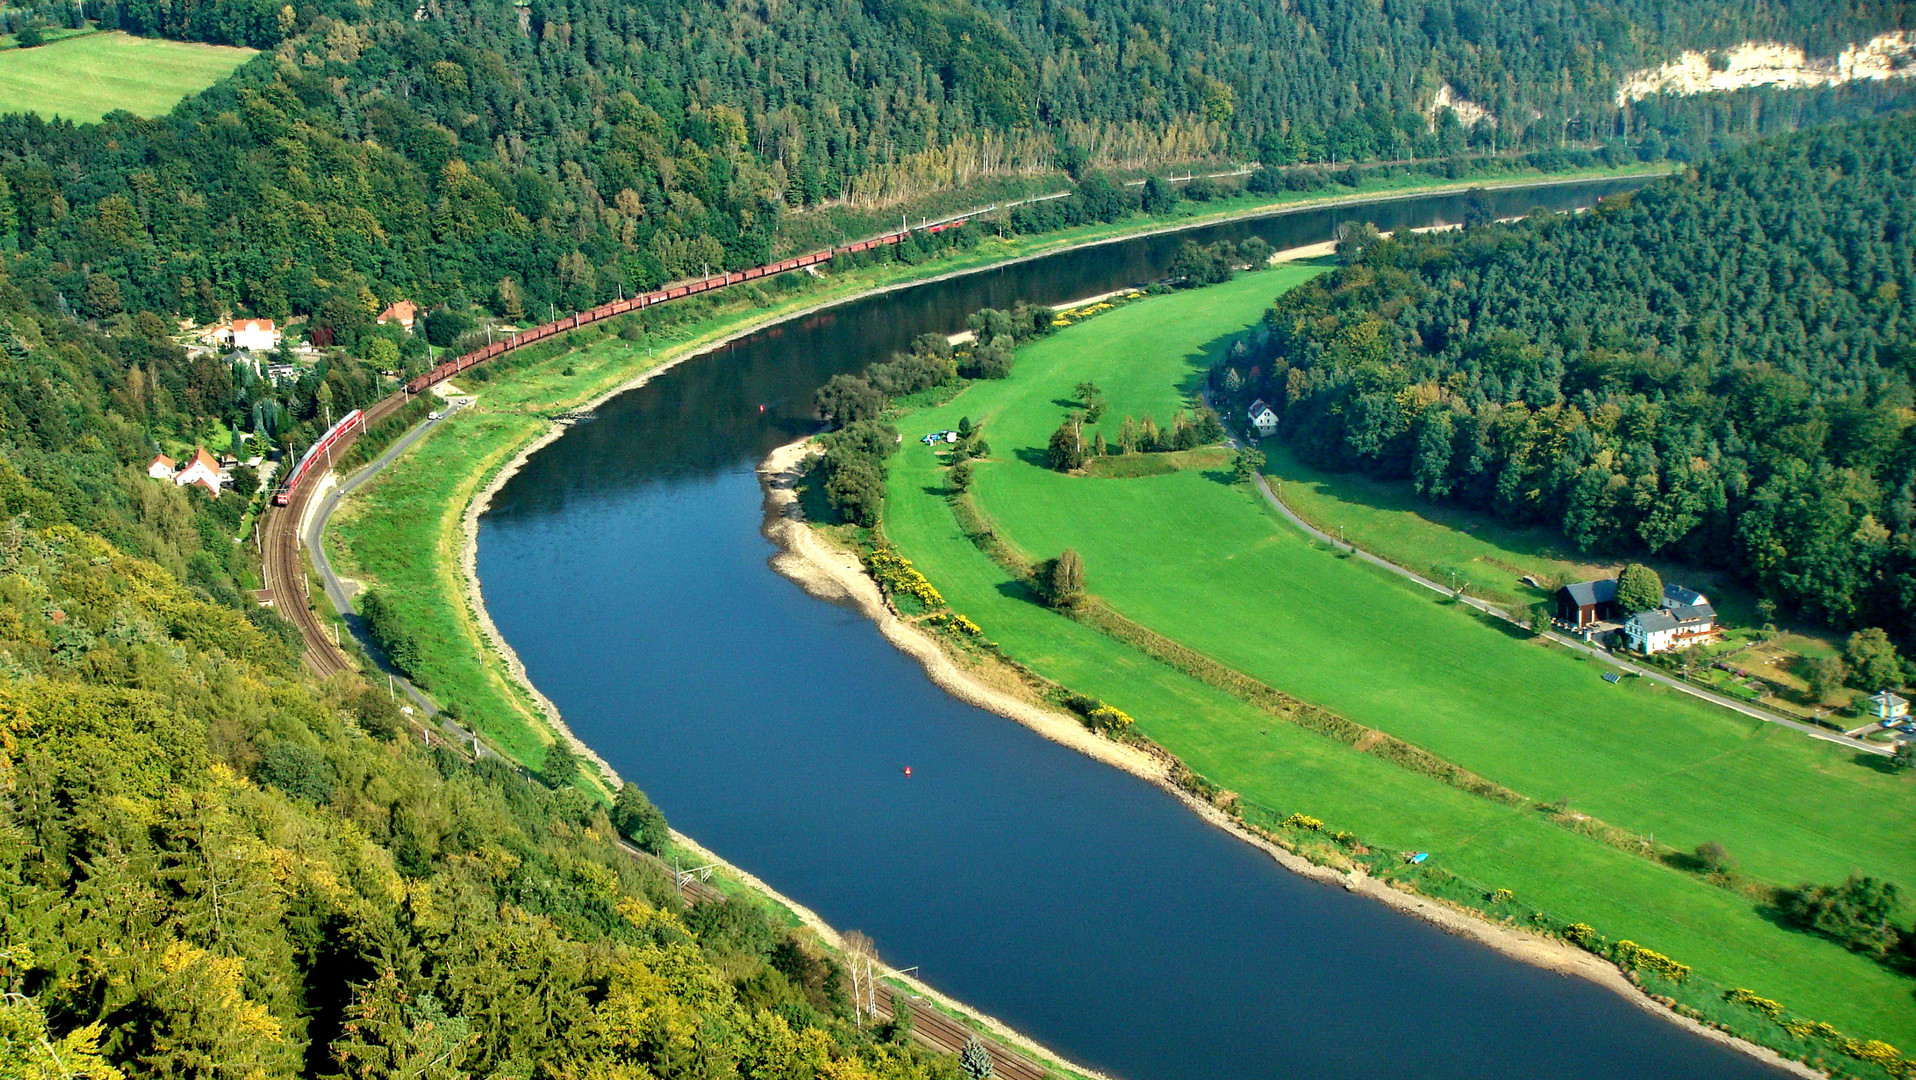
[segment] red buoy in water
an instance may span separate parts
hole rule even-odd
[[[904,775],[908,776],[912,775],[912,767],[908,765],[903,768]]]

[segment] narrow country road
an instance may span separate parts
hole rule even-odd
[[[1892,750],[1783,716],[1689,684],[1552,630],[1546,633],[1555,642],[1641,677],[1758,720],[1783,726],[1812,737],[1852,749],[1887,757]],[[1261,472],[1255,475],[1255,483],[1265,499],[1289,522],[1315,539],[1349,550],[1358,558],[1441,595],[1452,595],[1449,589],[1408,569],[1332,536],[1313,526],[1290,508],[1274,491],[1265,475]],[[1508,613],[1490,603],[1465,595],[1458,598],[1462,603],[1499,619],[1519,625]],[[1230,442],[1236,447],[1241,445],[1234,436]]]

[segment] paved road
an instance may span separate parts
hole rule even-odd
[[[1893,753],[1890,749],[1786,717],[1682,681],[1566,635],[1551,630],[1547,636],[1568,648],[1582,652],[1611,665],[1687,694],[1762,721],[1780,725],[1813,737],[1859,751],[1885,756]],[[1256,484],[1266,500],[1291,523],[1314,538],[1351,551],[1354,556],[1440,594],[1451,595],[1451,590],[1408,569],[1345,542],[1311,525],[1281,500],[1262,473],[1256,475]],[[1465,595],[1459,598],[1462,603],[1507,622],[1522,625],[1501,609],[1482,600]]]

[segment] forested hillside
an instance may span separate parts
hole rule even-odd
[[[473,766],[447,750],[421,751],[385,692],[348,678],[320,689],[302,681],[295,652],[231,610],[199,601],[159,569],[69,528],[25,529],[17,521],[0,526],[0,946],[0,1074],[29,1078],[202,1077],[767,1077],[924,1078],[960,1076],[955,1062],[910,1047],[887,1028],[855,1029],[837,966],[742,900],[684,908],[669,877],[616,851],[614,821],[647,844],[658,839],[632,826],[646,808],[640,796],[607,812],[578,789],[550,791],[494,759]]]
[[[736,2],[544,0],[534,3],[338,2],[87,0],[85,11],[108,27],[273,50],[163,119],[116,116],[84,128],[19,117],[0,120],[0,237],[26,253],[21,267],[85,318],[147,309],[208,319],[228,309],[275,317],[311,315],[347,340],[388,299],[484,304],[506,318],[576,308],[710,268],[755,265],[781,245],[782,223],[830,202],[882,208],[986,177],[1211,161],[1339,162],[1535,150],[1563,163],[1565,146],[1621,158],[1701,155],[1748,136],[1881,107],[1906,85],[1647,101],[1622,110],[1613,97],[1623,74],[1688,47],[1717,48],[1754,36],[1800,42],[1819,55],[1908,21],[1903,3],[1798,0],[1755,8],[1722,0],[1669,4],[1395,0],[1381,5],[1235,0],[1203,5],[1129,1],[919,0]],[[1431,104],[1446,83],[1491,114],[1469,128]]]
[[[1555,523],[1579,549],[1609,554],[1646,550],[1734,568],[1778,602],[1840,625],[1879,625],[1906,636],[1916,620],[1916,115],[1799,134],[1733,154],[1573,218],[1550,218],[1344,247],[1353,265],[1285,295],[1268,315],[1269,334],[1219,379],[1280,409],[1283,438],[1314,464],[1409,479],[1426,498],[1488,509],[1507,521]]]

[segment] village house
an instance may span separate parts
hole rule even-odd
[[[172,479],[175,473],[175,462],[169,457],[163,454],[156,454],[155,458],[150,463],[147,470],[149,477],[156,479],[168,480]]]
[[[1573,630],[1578,630],[1598,623],[1615,621],[1619,614],[1615,598],[1617,585],[1616,579],[1599,579],[1565,585],[1556,593],[1556,623]]]
[[[221,345],[241,349],[269,351],[277,348],[282,336],[272,319],[238,319],[214,327],[205,335],[206,339]]]
[[[215,498],[220,495],[222,479],[218,463],[204,447],[196,447],[193,457],[171,475],[171,479],[178,487],[196,483]]]
[[[413,333],[417,312],[417,306],[408,300],[398,300],[387,306],[379,315],[376,321],[380,324],[395,323],[409,333]]]
[[[1689,646],[1715,637],[1718,633],[1713,610],[1707,604],[1665,607],[1637,613],[1624,622],[1623,634],[1630,647],[1646,655]]]
[[[1260,437],[1268,437],[1275,434],[1279,425],[1279,419],[1272,409],[1260,398],[1251,403],[1247,411],[1247,417]]]
[[[1908,701],[1902,697],[1885,689],[1867,699],[1868,714],[1885,726],[1907,718],[1910,714]]]
[[[1624,626],[1624,634],[1631,647],[1647,655],[1695,644],[1716,637],[1719,632],[1714,611],[1706,594],[1672,583],[1665,583],[1661,608],[1632,615]]]

